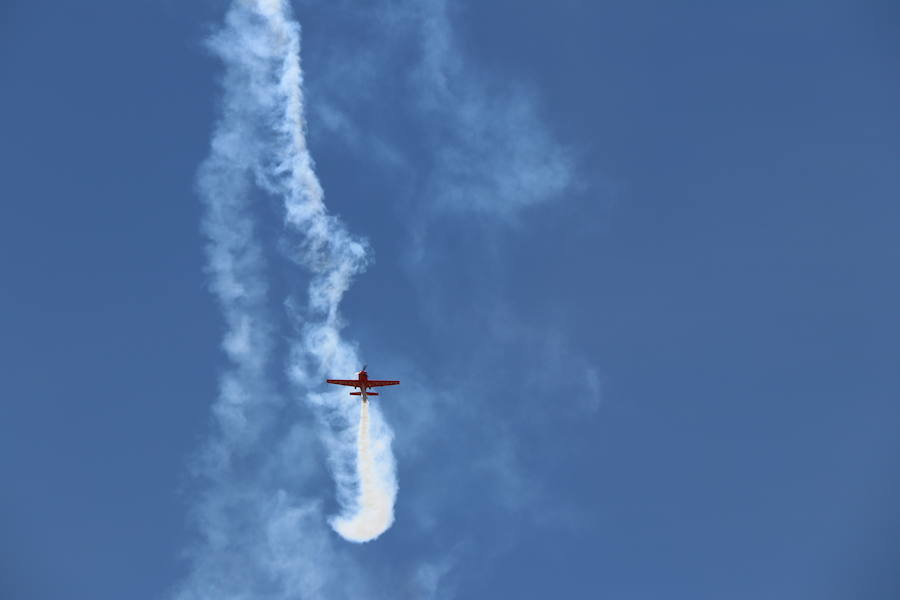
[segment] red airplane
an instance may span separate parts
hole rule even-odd
[[[369,395],[379,395],[378,393],[366,391],[370,388],[393,385],[397,385],[401,382],[393,380],[369,380],[365,366],[358,374],[358,379],[352,380],[327,379],[326,383],[349,386],[360,389],[358,392],[350,392],[350,395],[362,396],[362,402],[366,402]]]

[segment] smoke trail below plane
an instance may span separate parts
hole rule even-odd
[[[328,213],[307,145],[300,57],[300,29],[286,0],[233,0],[224,26],[208,43],[225,64],[223,109],[213,137],[212,151],[201,172],[200,190],[207,208],[205,229],[210,240],[209,262],[215,290],[228,324],[225,347],[235,366],[223,379],[222,392],[215,411],[222,429],[209,447],[216,465],[228,464],[228,458],[261,442],[260,433],[274,422],[280,401],[268,377],[266,362],[273,360],[275,318],[268,306],[263,240],[257,239],[251,200],[261,192],[280,202],[284,217],[284,237],[278,247],[289,248],[290,258],[311,274],[305,300],[290,299],[287,304],[295,336],[291,341],[286,371],[296,394],[303,397],[316,415],[318,435],[325,444],[341,510],[329,520],[333,528],[349,542],[371,541],[391,526],[397,487],[394,458],[391,450],[392,432],[376,408],[357,413],[356,402],[338,392],[318,393],[327,375],[355,372],[360,363],[354,344],[342,338],[339,305],[354,276],[366,269],[369,252],[365,242],[351,235],[340,220]],[[228,472],[215,465],[207,475],[221,484]]]
[[[349,517],[341,517],[334,520],[333,526],[343,538],[353,541],[360,542],[371,540],[389,527],[393,520],[393,503],[395,492],[391,487],[385,487],[385,477],[378,473],[378,467],[373,456],[370,435],[369,402],[361,402],[360,417],[357,438],[357,449],[356,464],[359,485],[358,496],[359,511]]]
[[[297,324],[305,333],[294,344],[291,363],[292,380],[306,394],[320,414],[320,421],[339,431],[336,436],[327,428],[324,435],[339,488],[338,497],[343,506],[342,514],[331,520],[335,530],[349,541],[360,542],[373,540],[393,523],[393,504],[397,485],[390,445],[392,434],[382,419],[374,431],[378,436],[370,446],[368,407],[363,410],[366,444],[359,447],[355,466],[346,464],[348,435],[340,435],[354,420],[353,402],[347,402],[338,391],[322,396],[309,393],[310,389],[320,386],[329,371],[347,372],[349,365],[359,365],[354,347],[341,339],[338,306],[353,277],[366,267],[368,250],[364,243],[351,236],[340,221],[327,213],[323,200],[323,190],[315,174],[305,135],[299,24],[288,18],[289,8],[283,0],[264,0],[259,6],[269,25],[277,73],[277,86],[270,90],[276,100],[275,138],[281,142],[275,148],[274,161],[263,179],[269,190],[283,199],[286,226],[299,236],[300,250],[298,258],[313,274],[309,287],[306,311]],[[353,500],[352,489],[359,490],[359,496]]]

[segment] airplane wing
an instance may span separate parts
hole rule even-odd
[[[346,380],[330,379],[325,380],[327,383],[341,385],[355,387],[360,387],[360,380]]]
[[[401,382],[390,380],[367,380],[367,387],[376,387],[393,385],[397,385]]]

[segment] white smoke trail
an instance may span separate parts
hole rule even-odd
[[[334,527],[345,539],[361,542],[375,538],[390,525],[393,519],[392,510],[394,491],[386,487],[384,474],[378,472],[378,465],[374,459],[370,438],[369,402],[362,402],[360,410],[360,419],[357,440],[356,466],[359,479],[358,501],[359,507],[358,511],[350,517],[340,517],[333,522]]]
[[[300,261],[314,273],[308,291],[308,304],[303,324],[304,335],[294,344],[290,373],[295,384],[304,392],[319,386],[328,372],[354,372],[359,360],[353,348],[341,338],[338,306],[353,277],[364,268],[367,260],[366,245],[349,234],[341,222],[326,212],[322,188],[312,168],[313,163],[307,147],[303,106],[299,24],[290,20],[287,3],[276,0],[263,0],[259,6],[269,25],[274,63],[278,65],[277,85],[265,91],[274,96],[278,112],[273,122],[277,141],[273,165],[261,180],[269,191],[283,199],[286,223],[300,238]],[[393,523],[393,506],[397,485],[390,445],[392,434],[382,418],[373,432],[377,435],[366,460],[347,461],[348,431],[354,420],[353,403],[339,398],[339,392],[324,396],[308,394],[323,421],[338,429],[338,435],[326,430],[323,438],[328,445],[339,489],[338,494],[344,512],[333,521],[336,531],[349,540],[357,542],[369,541],[384,532]],[[368,466],[369,487],[380,492],[366,495],[360,465]],[[353,499],[353,490],[360,495]]]
[[[342,338],[338,306],[353,277],[366,267],[368,251],[364,242],[351,236],[340,221],[327,213],[305,136],[299,25],[291,19],[289,6],[284,0],[235,0],[228,12],[225,26],[209,43],[226,67],[222,116],[213,137],[211,153],[201,170],[200,188],[207,210],[205,229],[210,239],[209,262],[214,286],[229,328],[224,345],[235,366],[223,379],[221,397],[214,409],[220,424],[220,436],[209,445],[203,469],[214,485],[201,508],[205,536],[226,550],[221,528],[232,497],[255,502],[256,492],[237,495],[227,486],[247,487],[246,473],[236,474],[232,466],[235,453],[259,451],[257,444],[276,416],[274,408],[282,404],[267,370],[274,346],[262,250],[255,235],[250,203],[254,184],[283,204],[287,241],[295,246],[294,258],[312,273],[305,307],[290,311],[300,335],[292,343],[287,371],[296,390],[315,410],[336,483],[341,513],[330,520],[334,529],[349,541],[371,541],[391,526],[397,487],[390,428],[375,408],[365,430],[372,435],[370,445],[358,447],[355,439],[356,403],[339,392],[317,393],[327,375],[342,376],[356,371],[360,365],[354,346]],[[278,489],[279,481],[265,481],[264,487]],[[240,509],[245,515],[257,506]]]

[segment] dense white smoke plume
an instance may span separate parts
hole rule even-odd
[[[225,27],[210,40],[211,49],[225,62],[223,113],[214,133],[211,152],[201,171],[199,187],[207,208],[205,227],[209,240],[209,271],[228,326],[224,346],[234,366],[223,378],[221,396],[214,409],[221,431],[206,453],[205,475],[220,484],[231,475],[230,464],[247,452],[266,453],[253,445],[275,443],[260,435],[275,421],[277,408],[285,403],[270,382],[272,372],[287,371],[294,393],[305,398],[317,416],[318,436],[325,442],[342,512],[331,519],[333,528],[346,539],[359,543],[374,539],[391,526],[397,486],[391,444],[392,432],[375,407],[370,422],[367,405],[357,412],[357,401],[338,391],[318,393],[326,376],[348,377],[361,366],[354,347],[342,338],[338,306],[353,277],[365,268],[368,253],[364,242],[351,236],[340,221],[327,213],[305,136],[299,25],[290,18],[290,8],[283,0],[235,0],[227,15]],[[273,330],[277,314],[268,304],[263,241],[258,239],[251,203],[252,197],[268,195],[282,202],[286,245],[292,248],[292,258],[311,274],[306,302],[289,302],[296,332],[286,369],[273,359]]]
[[[374,448],[370,433],[369,403],[363,402],[360,408],[360,419],[357,437],[356,467],[358,475],[358,507],[354,514],[335,519],[333,524],[336,530],[346,539],[359,542],[366,541],[378,536],[393,520],[392,508],[396,489],[385,486],[391,482],[390,474],[384,472],[385,464],[374,459],[376,455],[390,450],[378,446],[384,443],[384,438],[377,439]]]

